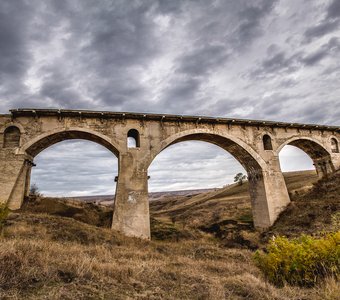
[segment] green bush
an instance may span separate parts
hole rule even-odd
[[[319,281],[328,276],[332,276],[339,277],[340,273],[340,231],[335,233],[325,235],[324,237],[319,239],[304,235],[299,238],[290,240],[285,237],[275,237],[269,244],[266,252],[261,251],[257,251],[254,256],[256,264],[262,271],[268,280],[278,286],[283,286],[286,282],[292,285],[307,286],[313,286]]]

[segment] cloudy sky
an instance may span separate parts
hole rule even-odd
[[[0,0],[0,114],[17,107],[59,108],[191,114],[339,125],[340,115],[340,0],[250,0],[246,1],[216,0],[142,0],[138,1],[114,0]],[[113,181],[118,161],[98,145],[77,141],[60,143],[42,152],[36,159],[38,165],[33,172],[33,179],[45,193],[89,194],[110,193],[114,187]],[[231,156],[212,145],[190,142],[169,147],[150,166],[150,189],[156,190],[219,186],[228,182],[241,167]],[[283,169],[310,168],[310,162],[296,150],[287,147],[282,154]],[[81,158],[74,154],[76,147],[86,149]]]

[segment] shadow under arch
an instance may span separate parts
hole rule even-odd
[[[67,140],[78,139],[82,140],[86,140],[97,143],[103,146],[113,153],[117,157],[119,157],[119,148],[106,136],[94,131],[77,128],[69,128],[71,129],[49,132],[45,133],[38,136],[28,142],[20,148],[19,152],[28,154],[33,157],[34,157],[42,151],[55,144]]]
[[[283,147],[289,145],[294,146],[300,149],[308,155],[312,160],[319,177],[323,177],[330,173],[334,172],[334,166],[332,162],[330,153],[324,146],[314,139],[307,137],[294,137],[287,140],[283,143],[277,148],[276,153],[278,156]]]
[[[306,153],[313,159],[321,158],[326,156],[330,156],[330,154],[323,145],[322,145],[317,141],[316,140],[309,137],[294,137],[287,140],[278,147],[275,154],[279,154],[283,147],[287,145],[291,145],[301,149],[302,150]]]

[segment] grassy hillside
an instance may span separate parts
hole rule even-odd
[[[334,231],[340,230],[340,170],[327,178],[323,179],[314,184],[312,190],[304,194],[293,195],[293,200],[289,206],[272,228],[267,233],[267,235],[278,234],[287,236],[288,237],[294,237],[304,233],[314,235],[316,235],[321,232]]]
[[[192,230],[198,230],[213,234],[219,239],[228,247],[236,247],[256,249],[261,246],[263,237],[254,229],[251,208],[250,198],[248,190],[248,184],[247,182],[242,185],[235,184],[216,191],[199,195],[189,198],[171,198],[161,201],[150,202],[151,217],[164,224],[173,224],[177,228],[189,228]],[[315,171],[304,171],[302,172],[290,172],[284,174],[288,190],[293,200],[311,189],[313,185],[318,179]]]
[[[7,299],[288,299],[335,299],[339,289],[334,280],[327,280],[321,287],[309,289],[291,287],[277,288],[266,282],[254,264],[251,251],[246,249],[227,249],[210,237],[203,236],[196,240],[183,240],[179,242],[145,241],[124,237],[110,230],[90,225],[69,218],[40,214],[22,213],[12,214],[7,223],[1,243],[0,254],[0,299]]]
[[[47,213],[51,215],[66,217],[72,218],[79,221],[96,226],[109,228],[111,226],[112,214],[112,209],[104,206],[99,206],[92,203],[89,203],[71,200],[67,198],[39,197],[32,197],[27,201],[25,202],[20,212],[37,213]]]
[[[185,222],[192,226],[210,223],[213,221],[224,220],[229,218],[238,219],[236,218],[247,219],[250,213],[250,199],[248,189],[248,182],[241,185],[234,184],[212,192],[202,194],[192,197],[176,197],[150,203],[150,208],[152,216],[163,220]],[[317,181],[317,177],[314,171],[305,171],[301,172],[292,172],[284,174],[288,189],[292,195],[312,187],[313,182]]]
[[[0,258],[0,299],[288,299],[338,299],[340,288],[335,279],[328,279],[319,286],[310,289],[287,286],[279,289],[266,281],[254,263],[252,250],[262,245],[273,234],[279,233],[292,235],[312,229],[315,233],[321,228],[325,230],[340,230],[336,219],[339,213],[339,173],[335,174],[331,179],[319,181],[309,193],[305,194],[306,186],[311,187],[316,178],[315,173],[289,173],[286,178],[289,189],[294,196],[294,200],[287,211],[278,221],[270,232],[260,235],[253,231],[246,184],[191,197],[176,199],[168,199],[151,205],[152,216],[153,242],[125,237],[105,227],[109,225],[110,211],[106,208],[55,199],[43,199],[27,204],[21,212],[11,213],[6,223],[1,237]],[[317,215],[308,222],[295,222],[297,215],[304,219],[313,209]],[[329,207],[325,213],[319,209]],[[319,227],[320,223],[327,225]]]

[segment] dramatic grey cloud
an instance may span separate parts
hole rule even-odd
[[[0,113],[6,113],[8,109],[17,107],[62,108],[192,114],[328,124],[338,125],[340,116],[339,96],[340,92],[340,0],[287,0],[283,1],[251,0],[230,1],[226,0],[203,1],[183,0],[105,0],[101,1],[91,0],[1,0],[0,5]],[[172,179],[153,166],[156,176],[162,176],[149,184],[157,189],[164,184],[164,189],[182,187],[173,183]],[[46,150],[36,159],[39,163],[33,179],[43,178],[47,173],[48,160],[43,158],[50,150]],[[51,149],[58,160],[55,164],[63,164],[68,158],[63,156],[72,144]],[[199,147],[201,161],[210,161],[210,152],[218,161],[219,151],[208,147],[204,149]],[[212,162],[210,172],[220,174],[230,180],[229,169],[237,170],[234,164],[218,169]],[[99,162],[102,153],[97,148],[89,150],[89,157],[97,152]],[[211,182],[205,178],[197,179],[197,186]],[[167,166],[167,160],[159,159],[159,168]],[[107,177],[100,186],[108,186],[111,177]],[[92,194],[98,192],[95,187],[85,189]],[[89,172],[96,173],[96,168],[89,163]],[[43,189],[52,191],[54,187],[51,183]],[[83,170],[75,165],[74,169],[82,174]],[[170,161],[174,154],[169,152],[168,157]],[[198,159],[194,166],[202,164]],[[217,180],[216,185],[224,184]]]
[[[320,15],[324,17],[319,21],[319,23],[315,25],[310,27],[306,30],[304,34],[307,41],[309,41],[313,39],[314,38],[318,38],[323,36],[338,29],[339,29],[340,15],[340,2],[336,0],[333,0],[328,6],[326,10],[326,11]]]

